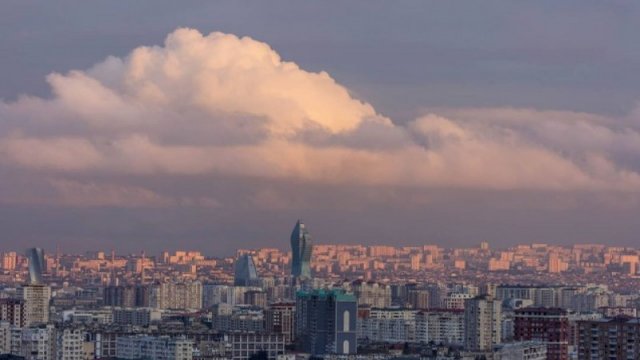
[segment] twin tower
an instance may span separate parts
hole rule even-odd
[[[312,243],[310,234],[306,229],[304,223],[298,220],[291,235],[292,263],[291,275],[295,283],[299,284],[311,279],[311,274],[310,263],[312,252]],[[247,253],[240,256],[235,263],[235,270],[234,285],[239,286],[257,286],[260,281],[255,264],[251,255]]]

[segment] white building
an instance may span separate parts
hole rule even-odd
[[[143,335],[127,336],[118,337],[116,341],[116,357],[120,359],[129,359],[134,360],[139,359],[170,360],[191,360],[193,357],[193,342],[185,338],[173,338],[166,336],[159,336],[159,337]]]
[[[57,360],[83,360],[86,358],[85,349],[85,341],[86,333],[83,329],[77,328],[66,328],[58,331],[57,338]]]
[[[359,319],[358,326],[358,338],[366,341],[395,343],[408,342],[416,342],[416,315],[418,311],[413,309],[391,308],[382,309],[374,308],[369,310],[367,314]]]
[[[19,355],[25,357],[26,359],[41,360],[52,360],[56,359],[55,347],[56,343],[56,333],[54,325],[42,325],[42,326],[31,328],[24,328],[21,332],[21,342],[19,351]]]
[[[547,348],[545,344],[534,342],[516,342],[514,343],[504,344],[495,352],[494,359],[497,360],[547,360]]]
[[[470,299],[474,297],[474,295],[467,293],[454,292],[449,294],[442,300],[442,304],[445,309],[464,309],[465,301]]]
[[[261,352],[265,352],[269,359],[274,359],[279,355],[285,353],[285,338],[283,334],[248,333],[233,333],[226,336],[232,348],[232,360],[246,360],[254,354]]]
[[[416,335],[417,341],[425,343],[432,342],[436,344],[461,345],[464,343],[464,311],[452,309],[439,309],[437,310],[428,310],[419,312],[416,316]]]

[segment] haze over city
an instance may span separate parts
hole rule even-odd
[[[238,2],[111,2],[87,3],[10,2],[3,4],[0,25],[0,230],[0,250],[16,250],[28,245],[77,251],[114,248],[121,252],[160,249],[195,249],[211,255],[234,254],[237,248],[277,247],[285,250],[292,221],[302,217],[312,229],[317,243],[473,246],[487,240],[495,248],[529,243],[635,245],[639,231],[640,153],[640,46],[636,39],[640,8],[635,2],[539,1],[523,4],[502,1],[425,3],[355,2],[271,2],[248,7]]]

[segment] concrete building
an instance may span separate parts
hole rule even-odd
[[[285,353],[285,340],[283,334],[248,333],[233,333],[228,335],[228,340],[231,345],[232,350],[231,359],[236,360],[247,360],[253,355],[260,353],[264,353],[268,359],[276,359],[280,355]]]
[[[465,332],[464,343],[465,349],[473,351],[484,351],[491,350],[493,346],[501,342],[501,302],[487,295],[481,295],[471,299],[467,300],[465,304]]]
[[[285,344],[290,344],[294,341],[295,318],[295,302],[279,302],[277,303],[270,304],[265,313],[266,331],[269,333],[284,334]]]
[[[432,310],[425,310],[421,311],[416,314],[416,335],[417,341],[424,343],[433,342],[437,344],[454,345],[464,345],[464,328],[465,321],[464,310],[454,309],[434,309]]]
[[[113,311],[113,322],[119,324],[131,325],[138,326],[149,326],[152,322],[161,320],[161,316],[162,312],[160,310],[151,308],[114,308]]]
[[[543,344],[547,347],[547,359],[552,360],[569,360],[569,351],[570,329],[568,313],[565,309],[557,308],[549,308],[529,307],[515,310],[515,323],[514,336],[516,341],[536,341]]]
[[[54,325],[39,325],[41,326],[22,329],[21,336],[21,341],[18,355],[25,357],[26,359],[43,360],[52,360],[56,359],[56,331]]]
[[[416,342],[416,316],[418,310],[398,308],[386,308],[382,309],[376,308],[372,308],[365,311],[359,308],[358,315],[358,339],[368,342],[384,342],[393,343]]]
[[[49,322],[49,304],[51,296],[51,288],[47,286],[39,284],[28,284],[30,285],[25,285],[19,288],[17,292],[18,297],[24,300],[26,316],[25,317],[26,325],[45,324]]]
[[[202,309],[202,284],[198,281],[193,281],[191,282],[166,282],[152,286],[150,294],[150,307],[161,309]]]
[[[578,357],[580,360],[625,359],[640,359],[640,321],[636,318],[632,318],[622,316],[618,317],[588,321],[578,321]]]
[[[351,286],[353,292],[357,299],[359,305],[367,305],[373,308],[387,308],[391,306],[391,287],[387,285],[374,282],[367,282],[360,280],[355,280]]]
[[[6,298],[4,299],[0,299],[0,321],[5,321],[12,325],[20,327],[26,326],[26,307],[24,299],[16,299]]]
[[[58,360],[82,360],[86,359],[85,347],[86,333],[83,328],[65,328],[57,331],[57,342],[56,351]]]
[[[158,336],[137,335],[133,336],[121,336],[116,339],[116,358],[121,359],[128,359],[132,360],[143,359],[172,360],[191,360],[193,357],[193,341],[185,338],[172,338],[168,336]]]
[[[533,341],[529,341],[527,342],[517,342],[500,345],[496,350],[493,356],[493,360],[545,360],[549,359],[546,346],[541,343]]]

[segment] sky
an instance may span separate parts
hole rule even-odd
[[[199,250],[211,256],[232,254],[237,249],[269,246],[288,249],[290,232],[299,217],[306,223],[316,243],[473,246],[484,240],[497,248],[532,242],[566,244],[595,242],[623,246],[636,246],[640,227],[640,63],[640,5],[631,1],[362,1],[134,1],[64,1],[5,1],[0,17],[0,251],[35,246],[72,252],[98,249],[153,253],[165,249]]]

